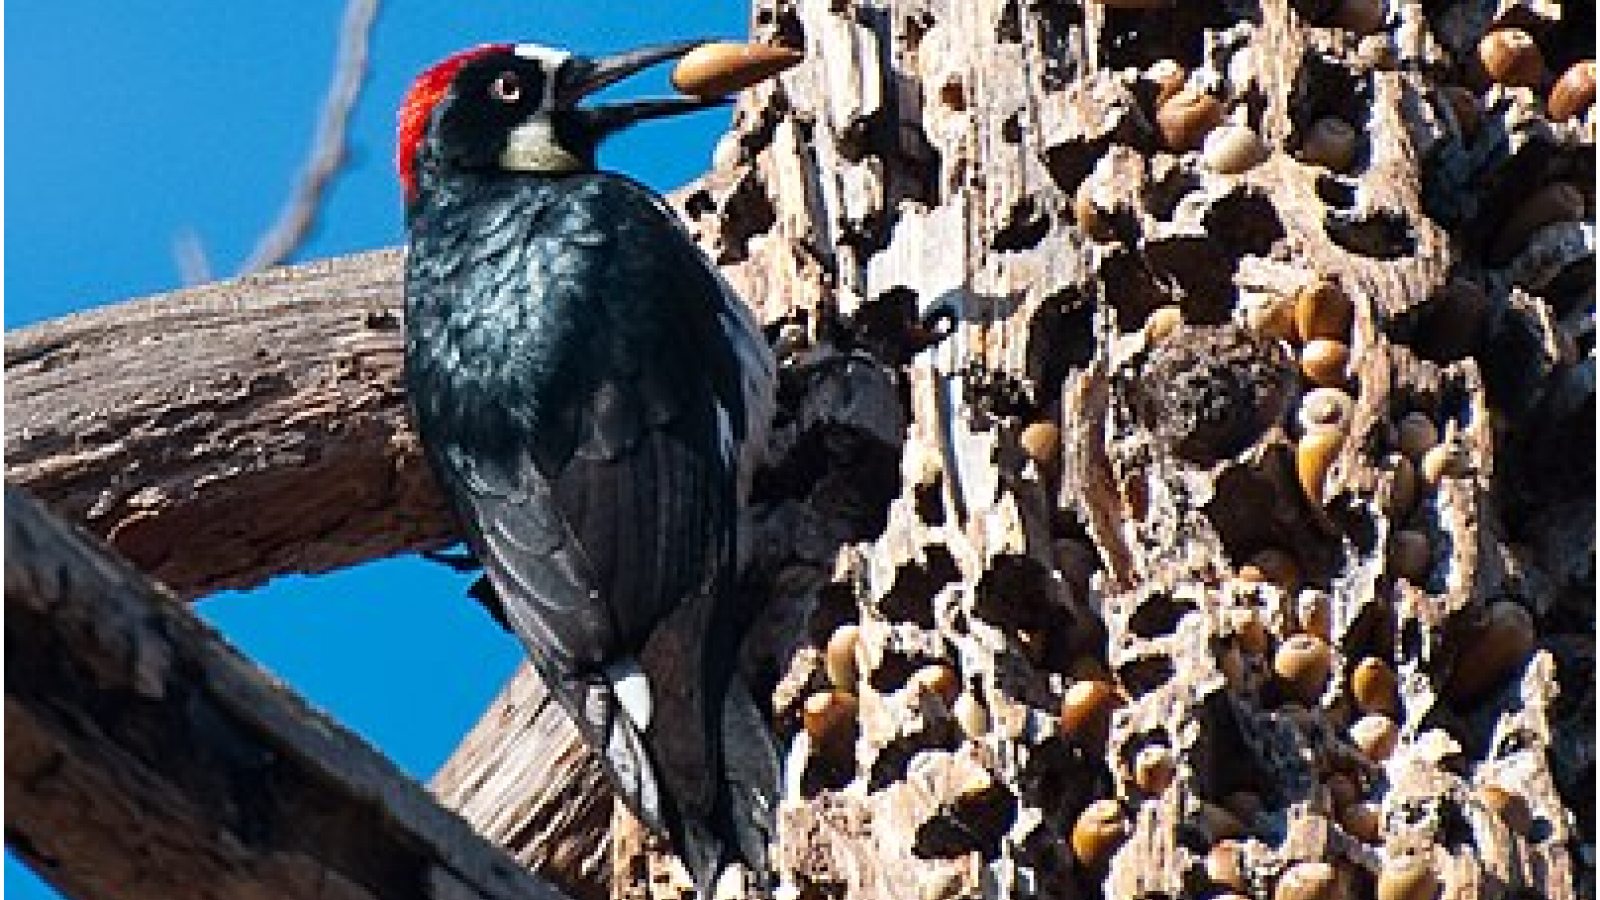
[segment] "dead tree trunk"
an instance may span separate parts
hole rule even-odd
[[[773,594],[774,606],[805,620],[773,701],[790,749],[782,875],[806,897],[1291,895],[1291,885],[1332,880],[1329,896],[1364,896],[1416,876],[1452,898],[1593,895],[1593,110],[1550,96],[1553,75],[1593,53],[1592,12],[1559,2],[1063,4],[1009,0],[774,1],[757,4],[758,36],[805,49],[808,62],[746,98],[714,172],[682,204],[718,261],[800,355],[861,346],[899,370],[909,417],[899,482],[882,534],[844,548],[826,584]],[[1501,24],[1526,28],[1548,61],[1530,88],[1496,83],[1477,61],[1480,36]]]

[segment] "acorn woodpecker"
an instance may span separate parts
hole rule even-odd
[[[724,866],[742,861],[764,880],[778,776],[776,749],[759,709],[734,666],[752,611],[737,595],[740,511],[773,408],[774,360],[752,317],[657,194],[628,178],[596,169],[596,149],[607,136],[639,121],[704,109],[721,101],[679,97],[579,106],[579,100],[645,67],[681,56],[701,43],[694,40],[593,59],[530,44],[487,44],[450,56],[418,77],[400,109],[398,167],[407,202],[406,385],[425,453],[504,614],[551,693],[571,715],[618,793],[645,825],[668,839],[706,898]]]

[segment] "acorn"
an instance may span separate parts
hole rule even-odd
[[[1542,53],[1530,34],[1522,28],[1503,27],[1490,30],[1481,37],[1477,46],[1477,58],[1485,74],[1495,82],[1509,86],[1537,88],[1545,79],[1545,65]]]
[[[1394,854],[1385,861],[1377,877],[1376,900],[1433,900],[1440,886],[1439,876],[1429,855],[1422,852]]]
[[[1026,454],[1034,461],[1040,472],[1048,475],[1055,472],[1059,466],[1063,447],[1061,429],[1055,423],[1047,421],[1035,421],[1024,427],[1019,435],[1019,443]]]
[[[1392,666],[1382,658],[1369,656],[1362,659],[1352,670],[1349,677],[1350,691],[1358,709],[1364,713],[1374,713],[1397,717],[1400,709],[1400,698],[1398,688],[1398,678]]]
[[[1596,60],[1586,59],[1574,63],[1556,80],[1549,93],[1546,108],[1548,118],[1555,121],[1563,121],[1581,114],[1594,104],[1596,89]]]
[[[1502,683],[1522,666],[1535,649],[1537,636],[1532,616],[1522,604],[1509,600],[1500,600],[1489,604],[1480,621],[1463,638],[1466,650],[1457,660],[1445,689],[1446,696],[1458,703],[1472,702],[1489,689]]]
[[[1163,58],[1151,64],[1144,74],[1145,79],[1155,85],[1156,91],[1154,98],[1153,108],[1158,109],[1184,86],[1188,76],[1186,68],[1180,63],[1170,58]]]
[[[1431,544],[1426,534],[1415,529],[1398,529],[1390,534],[1386,565],[1387,574],[1416,583],[1424,579],[1430,570]]]
[[[1332,598],[1326,591],[1314,588],[1301,589],[1295,599],[1295,620],[1299,631],[1325,640],[1331,639],[1332,630]]]
[[[1336,340],[1317,338],[1309,341],[1302,346],[1300,358],[1301,371],[1311,383],[1322,386],[1338,387],[1347,383],[1350,358],[1350,350],[1347,344]]]
[[[837,628],[829,638],[824,653],[825,669],[830,682],[838,690],[854,693],[860,678],[857,656],[860,639],[860,629],[856,624],[848,623]]]
[[[1328,863],[1320,861],[1301,861],[1293,864],[1282,873],[1272,895],[1274,900],[1332,900],[1336,897],[1339,883],[1338,874],[1334,867]]]
[[[1348,731],[1350,739],[1371,762],[1381,764],[1391,756],[1398,742],[1398,727],[1394,720],[1386,715],[1374,713],[1364,716],[1351,725]]]
[[[1248,883],[1244,877],[1243,855],[1237,842],[1230,839],[1222,839],[1212,845],[1205,858],[1204,865],[1207,878],[1214,885],[1228,888],[1241,893],[1248,891]]]
[[[1141,748],[1134,758],[1134,782],[1145,794],[1153,796],[1162,793],[1173,780],[1176,774],[1176,763],[1172,751],[1164,745],[1152,744]]]
[[[1427,414],[1419,410],[1415,410],[1406,414],[1397,425],[1397,441],[1400,451],[1413,460],[1420,460],[1424,454],[1439,442],[1438,428]]]
[[[1346,343],[1350,338],[1354,315],[1354,303],[1337,282],[1324,277],[1319,277],[1297,289],[1295,296],[1295,325],[1301,340],[1307,342],[1320,338]]]
[[[1471,470],[1470,458],[1464,449],[1453,441],[1435,445],[1423,454],[1418,466],[1423,485],[1431,492],[1436,491],[1445,478],[1456,478],[1468,476]]]
[[[1266,547],[1254,553],[1240,570],[1239,579],[1252,582],[1266,582],[1276,585],[1285,591],[1292,591],[1298,586],[1300,575],[1297,563],[1292,555],[1283,549],[1275,547]]]
[[[1108,735],[1112,712],[1124,703],[1116,687],[1107,681],[1081,680],[1072,683],[1064,693],[1060,713],[1060,727],[1064,736],[1078,742],[1095,753],[1102,752]]]
[[[1321,166],[1337,173],[1346,173],[1353,167],[1361,138],[1355,128],[1344,119],[1334,116],[1323,116],[1310,124],[1295,155],[1297,159],[1307,164]]]
[[[804,55],[799,50],[757,43],[712,42],[700,45],[681,57],[672,70],[670,80],[673,87],[681,93],[706,99],[723,97],[771,78],[799,63]]]
[[[953,703],[960,691],[959,677],[953,667],[942,663],[933,663],[920,668],[907,680],[907,685],[917,692],[924,692],[939,697],[948,705]]]
[[[1281,643],[1273,659],[1273,667],[1285,696],[1314,706],[1324,692],[1333,664],[1332,652],[1327,642],[1318,637],[1306,634],[1295,634]]]
[[[1382,838],[1382,819],[1380,806],[1370,801],[1358,801],[1346,805],[1340,812],[1338,817],[1341,827],[1352,836],[1367,844],[1377,844]]]
[[[1535,191],[1513,209],[1500,228],[1490,246],[1488,256],[1490,262],[1499,265],[1508,262],[1525,247],[1535,231],[1555,223],[1582,220],[1585,214],[1585,203],[1582,191],[1575,184],[1557,180]]]
[[[1345,29],[1359,35],[1371,34],[1384,28],[1386,17],[1386,5],[1383,0],[1341,0],[1330,17],[1329,24]]]
[[[1210,131],[1221,123],[1225,112],[1222,102],[1215,97],[1197,88],[1186,87],[1180,89],[1157,108],[1156,124],[1166,146],[1175,152],[1183,152],[1199,148]]]
[[[1226,175],[1239,174],[1265,161],[1270,154],[1270,149],[1255,130],[1246,125],[1232,124],[1220,124],[1207,133],[1202,142],[1202,158],[1209,170]]]
[[[952,707],[952,713],[966,735],[972,739],[980,738],[991,731],[992,723],[988,710],[981,700],[976,697],[972,691],[963,691],[956,699]]]
[[[1090,804],[1080,813],[1073,826],[1070,837],[1071,846],[1075,857],[1080,865],[1092,871],[1099,871],[1108,863],[1112,855],[1128,836],[1129,826],[1119,803],[1113,799],[1099,799]]]
[[[1242,314],[1246,330],[1258,338],[1268,340],[1296,341],[1294,321],[1294,298],[1281,296],[1254,297],[1243,306]]]
[[[852,739],[857,726],[858,702],[853,694],[835,690],[815,693],[806,698],[802,710],[802,726],[809,736],[813,745],[829,755],[837,755]]]
[[[1314,505],[1320,507],[1326,500],[1326,477],[1344,442],[1344,431],[1332,428],[1323,428],[1305,433],[1296,444],[1296,470],[1299,482],[1308,500]]]
[[[1143,333],[1146,346],[1155,346],[1165,342],[1184,322],[1181,308],[1175,305],[1163,305],[1151,311],[1143,326]]]
[[[1303,431],[1310,431],[1320,427],[1330,427],[1347,432],[1354,410],[1354,401],[1350,394],[1338,387],[1317,387],[1306,392],[1301,398],[1297,414],[1297,421]]]
[[[1526,800],[1522,795],[1511,792],[1497,785],[1485,784],[1477,787],[1475,792],[1480,801],[1491,811],[1501,818],[1514,834],[1526,836],[1532,828],[1533,822],[1532,812]]]

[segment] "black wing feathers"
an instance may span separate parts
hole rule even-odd
[[[408,284],[408,373],[416,420],[432,462],[467,527],[469,540],[516,633],[648,826],[670,832],[698,875],[716,870],[715,843],[704,838],[705,823],[730,813],[717,797],[723,695],[734,666],[733,632],[712,622],[733,575],[736,502],[726,431],[744,428],[740,364],[721,331],[721,282],[659,202],[643,188],[617,176],[589,175],[556,182],[504,181],[466,207],[437,213],[443,221],[413,221]],[[702,648],[698,687],[653,728],[648,742],[624,719],[602,669],[621,658],[638,656],[668,614],[689,616],[691,632],[722,643]],[[672,757],[657,784],[651,753]]]

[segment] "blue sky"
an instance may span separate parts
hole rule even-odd
[[[177,0],[124,3],[53,0],[49,3],[11,4],[6,11],[5,74],[5,324],[7,328],[180,286],[174,241],[187,230],[199,236],[214,273],[234,271],[279,212],[307,152],[334,55],[343,2],[223,3]],[[198,609],[249,654],[423,780],[436,770],[515,666],[516,644],[462,594],[467,579],[414,559],[401,558],[317,578],[283,578],[258,591],[207,599]],[[299,258],[319,258],[398,244],[403,239],[399,197],[392,173],[393,110],[412,77],[428,64],[461,47],[492,40],[533,41],[596,52],[685,37],[745,35],[749,8],[742,2],[658,4],[604,0],[573,2],[391,2],[385,2],[374,39],[372,75],[352,123],[353,162],[330,196],[318,232]],[[602,163],[667,191],[703,171],[729,115],[715,111],[647,126],[616,139],[602,155]],[[7,854],[4,896],[24,900],[56,896]],[[632,80],[625,92],[664,91],[664,77]]]

